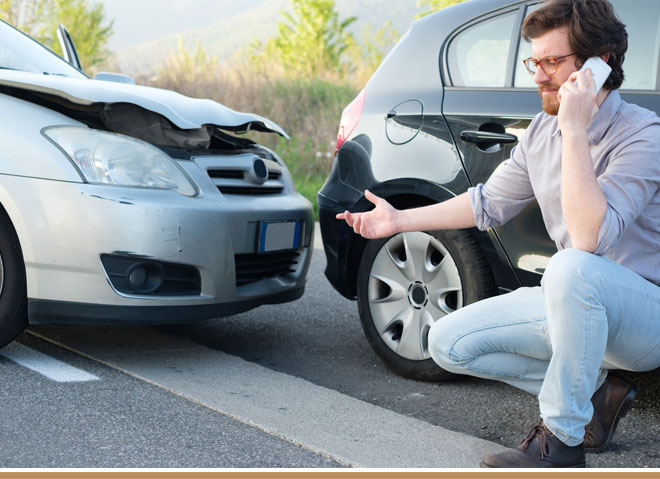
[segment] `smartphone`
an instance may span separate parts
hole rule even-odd
[[[581,68],[580,71],[585,71],[588,67],[592,72],[592,77],[595,84],[596,89],[596,93],[598,93],[609,76],[612,70],[610,66],[598,56],[596,56],[588,59]],[[575,83],[577,84],[577,80]]]

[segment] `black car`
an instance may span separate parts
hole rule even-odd
[[[543,3],[538,0],[470,0],[417,20],[380,66],[358,97],[344,110],[339,130],[338,149],[330,175],[318,196],[321,229],[327,261],[326,277],[343,296],[357,300],[363,328],[372,347],[392,369],[409,378],[436,380],[447,378],[451,374],[437,367],[429,355],[427,337],[431,325],[448,313],[475,301],[524,286],[536,286],[556,248],[548,236],[537,203],[533,203],[507,225],[484,232],[475,229],[405,233],[378,240],[364,240],[334,216],[346,210],[359,213],[373,207],[364,197],[365,188],[384,198],[398,208],[418,207],[449,199],[486,180],[507,157],[542,105],[533,80],[521,61],[531,55],[531,45],[520,37],[520,27],[525,16]],[[621,91],[623,99],[660,113],[659,81],[660,0],[610,0],[629,33],[629,47],[623,67],[626,75]]]

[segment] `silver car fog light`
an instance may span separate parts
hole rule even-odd
[[[88,183],[139,187],[174,190],[185,196],[195,196],[197,192],[196,187],[174,160],[149,143],[123,135],[76,126],[58,126],[44,129],[43,134],[62,150]]]

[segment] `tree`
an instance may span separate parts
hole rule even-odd
[[[70,32],[74,40],[79,57],[83,67],[91,67],[107,58],[109,54],[106,48],[107,42],[112,33],[112,21],[106,22],[102,3],[88,5],[85,0],[0,0],[0,15],[8,22],[32,37],[57,53],[62,52],[56,34],[56,30],[59,23],[64,24]]]
[[[284,19],[277,24],[278,34],[264,44],[257,41],[251,45],[253,61],[260,62],[266,57],[278,65],[291,76],[317,75],[323,72],[340,72],[344,70],[343,54],[353,41],[352,33],[347,32],[347,27],[355,21],[356,17],[349,17],[341,22],[335,8],[334,0],[292,0],[292,13],[282,12]]]
[[[29,35],[34,36],[44,13],[45,7],[49,0],[0,0],[0,16],[7,22]]]
[[[422,7],[426,6],[427,10],[421,13],[416,16],[417,19],[439,10],[446,7],[465,1],[466,0],[420,0],[418,3],[418,7]]]

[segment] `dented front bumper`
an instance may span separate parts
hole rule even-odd
[[[2,182],[9,198],[20,199],[21,211],[31,211],[29,216],[14,220],[25,260],[28,298],[28,314],[30,323],[65,323],[76,322],[99,323],[179,323],[233,314],[262,305],[294,300],[303,294],[305,278],[312,252],[313,216],[311,204],[288,186],[285,194],[261,196],[223,195],[200,167],[190,162],[180,162],[200,188],[200,194],[192,199],[172,191],[96,185],[7,176]],[[103,254],[155,264],[178,265],[198,272],[199,294],[158,293],[130,294],[114,286],[101,259]],[[251,258],[257,264],[269,257],[257,255],[259,224],[264,221],[296,221],[302,224],[301,239],[288,272],[237,283],[237,258]]]

